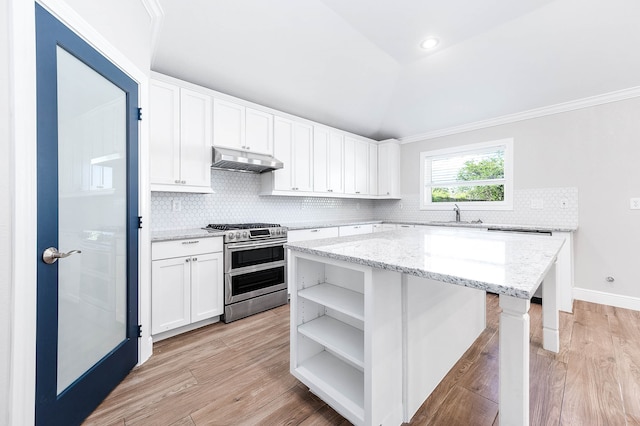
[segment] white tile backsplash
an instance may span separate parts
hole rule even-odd
[[[214,194],[195,194],[171,192],[151,192],[151,230],[157,231],[198,228],[210,223],[264,222],[287,223],[367,220],[377,219],[391,221],[433,221],[454,219],[454,211],[420,211],[419,206],[419,194],[404,194],[401,200],[374,200],[309,197],[260,196],[261,180],[258,174],[213,170],[210,177]],[[546,188],[514,190],[514,209],[510,211],[466,211],[462,205],[462,220],[481,220],[487,223],[536,225],[573,227],[578,225],[578,188]],[[173,211],[173,200],[180,202],[181,211]],[[567,208],[561,208],[561,200],[567,200]]]
[[[560,188],[543,188],[514,190],[514,197],[513,210],[474,211],[468,210],[461,203],[461,220],[468,221],[480,219],[486,223],[573,227],[578,227],[578,189],[574,187],[564,187]],[[377,200],[374,209],[374,215],[376,219],[392,221],[438,221],[455,220],[455,213],[451,211],[441,211],[419,210],[420,199],[419,194],[404,194],[401,200]],[[562,200],[566,200],[566,208],[562,208],[561,204]]]
[[[156,231],[197,228],[213,223],[267,222],[284,223],[337,221],[346,220],[374,220],[374,204],[373,200],[308,197],[260,196],[261,184],[261,175],[218,170],[211,170],[211,181],[214,194],[195,194],[172,192],[151,192],[151,230]],[[181,201],[181,211],[175,213],[172,209],[172,200]]]

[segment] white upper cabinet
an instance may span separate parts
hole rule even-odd
[[[218,99],[214,99],[213,132],[213,144],[217,146],[221,146],[239,149],[243,149],[245,144],[245,108],[244,106]]]
[[[150,85],[150,159],[151,191],[201,192],[203,193],[212,192],[210,185],[211,149],[212,139],[211,125],[212,107],[212,98],[204,94],[161,81],[151,79]]]
[[[369,195],[369,143],[365,141],[360,140],[349,137],[345,137],[344,144],[344,157],[345,163],[344,167],[345,185],[345,193],[357,195]]]
[[[268,113],[250,108],[228,101],[216,98],[214,102],[213,121],[213,145],[243,150],[270,155],[273,155],[273,115]]]
[[[334,194],[339,194],[344,193],[344,137],[341,133],[333,131],[327,128],[315,126],[314,131],[313,151],[314,175],[313,181],[314,185],[314,192],[321,193],[326,192]]]
[[[381,197],[400,198],[400,146],[397,140],[382,141],[378,145],[378,193]]]
[[[284,164],[284,168],[268,173],[262,174],[264,192],[279,191],[294,191],[309,192],[313,191],[313,128],[309,125],[279,117],[274,118],[274,156]]]
[[[181,177],[185,184],[207,187],[211,187],[211,175],[210,166],[212,155],[212,99],[208,96],[186,89],[180,89],[180,115]]]
[[[245,149],[255,152],[263,153],[273,155],[273,123],[274,119],[273,115],[260,111],[249,108],[246,108],[245,131],[246,141]]]

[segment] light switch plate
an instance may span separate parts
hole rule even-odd
[[[567,209],[568,207],[568,200],[564,198],[560,200],[560,208],[563,209]]]
[[[634,210],[635,209],[640,209],[640,198],[630,198],[630,209]]]

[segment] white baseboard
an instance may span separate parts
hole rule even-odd
[[[628,309],[640,311],[640,298],[620,295],[582,288],[573,288],[573,296],[575,300],[579,300],[611,306]]]

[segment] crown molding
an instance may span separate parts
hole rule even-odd
[[[412,143],[460,133],[525,120],[594,106],[603,104],[632,98],[640,96],[640,86],[630,88],[621,90],[553,105],[534,109],[522,112],[470,123],[462,125],[432,131],[412,136],[404,137],[399,139],[402,144]]]
[[[150,46],[151,50],[151,54],[150,63],[153,64],[155,56],[157,42],[159,41],[160,32],[164,19],[165,14],[158,0],[140,0],[145,8],[151,19],[151,42]]]

